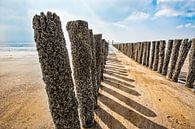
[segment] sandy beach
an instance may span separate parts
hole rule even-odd
[[[195,127],[195,95],[191,89],[185,88],[181,83],[174,83],[168,80],[163,76],[135,62],[119,52],[117,52],[109,55],[104,75],[105,79],[102,83],[99,100],[98,101],[99,107],[96,111],[95,116],[97,124],[93,129],[130,129],[139,128],[143,129],[150,128],[156,128],[194,129]],[[41,71],[36,52],[28,53],[11,53],[7,53],[1,54],[0,59],[0,129],[43,129],[54,128],[52,122],[47,101],[47,97],[41,75]]]

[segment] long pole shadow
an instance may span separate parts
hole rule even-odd
[[[127,92],[125,93],[131,94],[135,96],[139,96],[142,94],[140,94],[136,91],[132,89],[126,87],[122,85],[114,83],[111,81],[106,79],[106,80],[103,81],[104,83],[109,85],[109,86],[122,90],[120,91]]]
[[[120,70],[128,70],[124,67],[119,67],[104,65],[106,66],[104,67],[109,69],[110,68]]]
[[[141,129],[167,129],[167,128],[152,121],[141,115],[137,113],[132,110],[128,109],[125,107],[116,102],[109,98],[103,95],[101,95],[101,98],[100,96],[99,101],[106,105],[107,106],[115,112],[122,116],[130,122],[137,127]]]
[[[105,69],[105,71],[104,69],[105,73],[110,74],[114,74],[112,73],[123,75],[124,76],[128,76],[128,74],[127,73],[123,73],[111,70]]]
[[[117,72],[123,73],[127,73],[127,70],[125,69],[122,70],[120,69],[108,67],[108,68],[105,69],[107,70],[111,70]]]
[[[131,99],[123,95],[122,95],[119,93],[113,90],[102,85],[101,89],[104,91],[105,91],[121,101],[125,103],[137,111],[146,116],[151,117],[156,117],[156,114],[151,110],[142,105]]]
[[[127,82],[114,78],[110,77],[104,75],[104,79],[106,80],[110,80],[115,83],[118,84],[122,85],[121,84],[126,86],[129,87],[133,87],[131,88],[136,87],[132,85]],[[132,82],[134,81],[133,79]]]
[[[134,80],[129,78],[130,77],[126,76],[128,77],[124,76],[114,73],[110,73],[108,74],[114,77],[121,79],[128,82],[134,82]]]
[[[119,68],[124,68],[126,67],[120,64],[112,63],[107,63],[106,64],[109,68],[109,66],[113,67],[111,66]]]
[[[105,122],[103,123],[107,125],[106,126],[110,129],[127,129],[123,124],[122,125],[120,121],[116,119],[112,116],[106,111],[102,108],[100,106],[98,109],[97,108],[95,112],[96,114],[101,120],[101,121]]]

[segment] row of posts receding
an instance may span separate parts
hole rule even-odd
[[[104,39],[102,39],[102,34],[93,34],[92,30],[88,28],[88,22],[80,20],[73,21],[69,21],[66,26],[68,33],[71,45],[71,50],[73,69],[73,77],[71,69],[69,57],[63,32],[62,30],[60,18],[54,13],[48,12],[46,15],[43,13],[34,16],[33,21],[34,37],[36,44],[37,49],[42,72],[42,76],[44,81],[46,85],[45,88],[48,96],[48,100],[49,106],[51,113],[56,129],[80,129],[81,127],[88,128],[92,127],[94,124],[94,111],[97,107],[97,101],[98,93],[101,81],[103,78],[103,71],[106,60],[108,53],[108,42]]]
[[[135,61],[148,67],[154,71],[156,71],[167,77],[169,79],[175,82],[177,82],[182,68],[184,64],[186,58],[189,52],[189,57],[188,64],[189,62],[188,69],[185,85],[188,87],[193,88],[193,86],[195,78],[195,38],[192,39],[181,39],[169,40],[168,40],[167,44],[165,40],[156,41],[152,41],[152,42],[148,41],[132,43],[128,43],[114,44],[114,47],[129,57],[135,60]]]

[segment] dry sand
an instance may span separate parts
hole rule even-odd
[[[97,124],[94,129],[132,129],[136,128],[147,129],[147,128],[154,129],[163,129],[167,128],[172,129],[172,128],[179,129],[191,129],[195,128],[195,95],[190,89],[186,88],[181,84],[168,81],[165,77],[135,62],[117,51],[116,54],[110,54],[107,63],[104,75],[105,79],[101,87],[99,100],[98,101],[99,107],[96,112],[95,116]],[[46,93],[44,88],[44,84],[41,77],[41,72],[38,60],[37,54],[29,54],[19,55],[6,56],[0,56],[0,129],[42,129],[53,128],[51,117],[49,112]]]

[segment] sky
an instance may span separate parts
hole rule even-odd
[[[89,28],[93,29],[93,33],[102,33],[104,38],[108,40],[114,40],[114,42],[133,42],[147,40],[152,40],[184,38],[191,38],[195,37],[195,0],[0,0],[0,42],[6,42],[13,41],[17,42],[22,41],[34,41],[33,36],[32,19],[35,14],[40,14],[40,12],[48,12],[46,11],[56,12],[56,14],[60,16],[61,21],[66,40],[69,40],[66,29],[66,25],[67,21],[74,20],[85,20],[89,23]]]

